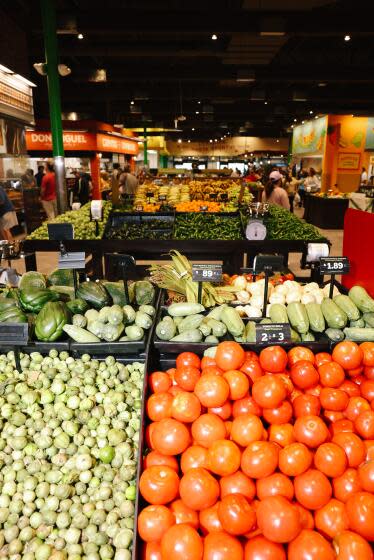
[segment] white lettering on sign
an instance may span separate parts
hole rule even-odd
[[[64,144],[81,144],[83,145],[87,143],[87,139],[84,134],[68,133],[63,133],[63,140]],[[31,135],[32,142],[52,143],[52,135],[49,133],[37,133],[33,132]]]

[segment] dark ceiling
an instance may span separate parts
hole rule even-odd
[[[359,7],[363,2],[314,0],[103,0],[57,0],[58,37],[60,61],[72,68],[72,75],[61,79],[62,106],[65,113],[75,112],[82,116],[130,126],[174,127],[174,119],[182,114],[187,119],[178,123],[186,139],[220,137],[225,132],[262,136],[284,136],[293,122],[324,113],[374,114],[374,32],[370,13]],[[35,92],[36,117],[48,117],[46,80],[35,73],[32,63],[43,61],[43,40],[38,2],[23,0],[1,0],[1,8],[27,33],[28,55],[31,79],[39,86]],[[103,83],[89,81],[94,71],[101,68],[106,68],[107,81]],[[343,40],[347,33],[352,37],[350,41]],[[82,33],[85,37],[80,41],[76,33]],[[212,40],[212,34],[217,34],[217,40]]]

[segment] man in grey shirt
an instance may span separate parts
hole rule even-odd
[[[138,179],[131,172],[130,165],[124,165],[124,169],[119,178],[119,189],[122,194],[135,194],[138,186]]]

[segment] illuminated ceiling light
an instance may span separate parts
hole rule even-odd
[[[301,120],[301,124],[304,124],[305,123],[304,119],[302,122]]]
[[[211,143],[214,141],[211,139],[208,141]]]
[[[311,111],[310,109],[309,114],[311,114],[312,116],[313,112],[312,109]]]
[[[270,159],[266,161],[268,162],[266,163],[270,164],[271,163]]]
[[[132,100],[130,103],[130,105],[134,105],[135,102]]]
[[[178,143],[182,143],[182,139],[180,137],[178,140]]]
[[[279,143],[279,139],[276,139],[276,142]]]
[[[351,39],[351,37],[348,33],[346,36],[345,34],[344,40],[345,42],[349,42]]]
[[[254,82],[256,78],[255,77],[255,72],[251,70],[247,70],[243,69],[238,71],[236,81],[240,83],[247,83]]]
[[[252,158],[254,154],[252,153],[250,155]]]
[[[82,33],[79,33],[77,36],[78,39],[81,40],[85,37],[84,36]]]
[[[298,119],[294,118],[294,122],[297,122],[297,120]]]
[[[219,140],[215,139],[214,138],[214,142],[217,142]]]
[[[294,127],[293,123],[291,126],[292,130]]]
[[[195,128],[192,128],[192,131],[195,131]]]
[[[197,101],[198,104],[201,104],[201,101]]]
[[[199,113],[199,111],[195,111],[195,114],[198,115]]]
[[[213,40],[217,40],[218,38],[216,34],[212,34],[211,39]]]
[[[189,143],[192,141],[188,140],[186,141]]]
[[[269,103],[266,101],[263,103],[266,105]]]
[[[317,115],[313,118],[318,119],[320,117]]]
[[[221,137],[221,140],[223,140],[223,137]]]

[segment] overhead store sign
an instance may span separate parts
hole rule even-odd
[[[207,142],[188,142],[179,143],[176,141],[167,141],[166,145],[168,152],[176,156],[205,156],[209,155],[218,156],[235,157],[247,153],[249,157],[251,152],[265,152],[276,151],[285,154],[288,152],[288,148],[289,142],[288,138],[265,138],[240,136],[238,137],[226,138],[213,143]]]
[[[323,154],[325,146],[327,131],[327,116],[318,119],[314,119],[303,124],[295,127],[293,131],[292,144],[292,154]]]
[[[64,149],[67,151],[87,151],[110,152],[128,154],[134,155],[138,153],[138,142],[125,139],[118,137],[103,134],[99,134],[77,131],[64,131],[63,136]],[[52,134],[47,131],[26,131],[26,146],[28,151],[52,151]]]
[[[15,118],[27,124],[31,124],[34,120],[32,86],[31,82],[7,69],[3,66],[0,67],[0,113],[1,115]]]

